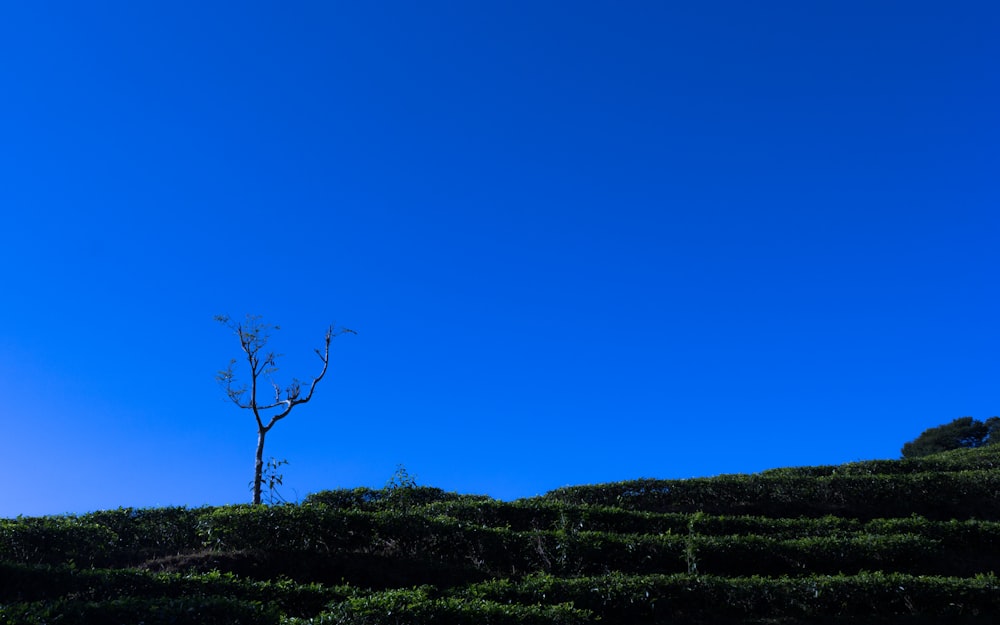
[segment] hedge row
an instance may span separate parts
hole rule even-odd
[[[473,565],[485,574],[504,575],[543,571],[566,573],[595,573],[613,570],[635,572],[680,572],[690,570],[693,561],[701,560],[701,569],[721,574],[799,574],[806,571],[851,572],[867,568],[938,574],[968,574],[989,570],[1000,558],[995,523],[932,523],[919,519],[873,522],[860,526],[861,531],[786,538],[779,532],[771,537],[744,533],[720,536],[702,535],[701,524],[711,525],[700,515],[690,516],[687,533],[626,534],[559,529],[522,532],[466,524],[451,518],[398,513],[332,513],[319,507],[247,508],[218,509],[204,521],[217,549],[263,548],[267,550],[293,552],[347,550],[451,564]],[[833,520],[812,520],[812,525],[837,525]],[[768,519],[756,519],[757,526],[767,526]]]
[[[518,581],[494,580],[442,593],[429,586],[340,597],[313,615],[285,617],[275,604],[226,596],[136,597],[102,600],[72,598],[3,604],[0,608],[0,624],[11,625],[137,623],[186,625],[239,624],[252,625],[365,625],[433,623],[503,625],[581,625],[588,623],[672,624],[677,623],[734,623],[755,620],[805,622],[991,623],[1000,609],[1000,582],[990,574],[967,579],[876,573],[865,573],[853,576],[763,577],[728,578],[700,575],[611,575],[571,578],[536,575]]]
[[[837,465],[829,465],[777,468],[764,471],[762,475],[773,476],[781,475],[792,476],[820,477],[835,475],[889,475],[934,472],[950,472],[972,470],[988,470],[1000,468],[1000,444],[977,448],[959,449],[918,458],[906,458],[898,460],[874,460],[860,461]]]
[[[22,562],[48,563],[73,562],[84,565],[107,564],[125,565],[199,548],[202,540],[197,528],[200,519],[212,509],[162,508],[147,509],[122,508],[75,516],[21,517],[14,519],[0,519],[0,557]]]
[[[434,487],[420,486],[409,486],[406,487],[375,489],[363,487],[351,489],[333,489],[310,494],[304,499],[303,504],[322,504],[333,509],[368,511],[373,512],[378,511],[407,509],[437,502],[451,502],[456,501],[467,502],[490,501],[489,496],[459,494]]]
[[[702,512],[670,512],[660,513],[550,500],[544,501],[531,499],[506,502],[493,500],[485,502],[444,502],[427,505],[419,510],[422,515],[447,517],[463,523],[490,528],[504,528],[516,531],[548,530],[597,531],[627,534],[685,534],[693,531],[705,535],[755,534],[783,538],[818,536],[843,536],[874,533],[882,534],[893,533],[926,534],[935,538],[950,537],[973,544],[993,545],[995,537],[1000,537],[1000,522],[971,519],[943,521],[916,516],[869,520],[829,515],[818,517],[767,517],[763,516],[710,514]]]
[[[149,625],[280,625],[280,614],[276,609],[257,602],[243,601],[225,597],[183,597],[167,599],[149,599],[127,598],[96,602],[71,599],[16,604],[0,606],[0,625],[47,625],[51,623],[62,625],[105,625],[123,623],[138,623]]]
[[[519,572],[543,571],[569,575],[587,575],[618,571],[636,574],[694,572],[733,576],[758,575],[778,576],[785,575],[855,573],[865,570],[879,570],[920,574],[963,576],[994,571],[1000,561],[1000,553],[950,549],[939,541],[922,536],[902,534],[841,537],[808,537],[786,540],[750,535],[718,536],[678,536],[622,535],[592,532],[538,532],[532,536],[536,542],[524,568],[516,567]]]
[[[791,475],[730,475],[682,480],[664,480],[644,479],[609,484],[566,487],[546,493],[544,499],[578,505],[584,504],[656,512],[688,512],[703,511],[716,514],[785,517],[834,515],[862,519],[901,517],[919,515],[938,520],[967,519],[1000,520],[1000,471],[981,470],[944,473],[918,473],[895,475],[834,475],[823,477],[807,477]]]
[[[117,535],[110,529],[101,525],[74,517],[22,517],[15,519],[0,519],[0,558],[21,562],[42,563],[73,562],[90,565],[105,558],[117,539]]]
[[[316,579],[315,571],[323,566],[322,559],[353,554],[406,565],[398,578],[419,583],[419,575],[434,573],[428,565],[456,570],[455,578],[474,572],[480,577],[545,571],[580,574],[611,571],[646,572],[684,572],[700,561],[699,570],[722,574],[798,574],[804,572],[850,572],[866,568],[951,575],[968,574],[995,569],[1000,561],[1000,523],[975,521],[929,521],[923,518],[879,519],[866,522],[825,517],[816,519],[770,519],[759,517],[721,517],[702,514],[660,516],[672,525],[663,533],[631,534],[581,530],[589,513],[617,516],[617,511],[579,510],[578,521],[559,521],[560,529],[520,531],[465,522],[453,517],[391,511],[373,512],[331,510],[322,505],[265,507],[236,506],[198,511],[192,548],[221,553],[251,552],[283,555],[285,574]],[[61,559],[87,565],[102,565],[120,550],[113,531],[84,518],[60,517],[0,521],[0,558],[25,563],[57,563]],[[349,569],[353,563],[344,562],[341,569]]]
[[[507,530],[471,526],[446,517],[429,517],[423,514],[394,511],[368,512],[332,511],[320,506],[288,506],[267,508],[250,506],[235,506],[215,510],[201,519],[199,530],[206,546],[221,550],[255,549],[331,553],[341,551],[393,556],[431,558],[449,562],[477,561],[485,552],[502,554],[517,542],[517,534]]]
[[[142,561],[174,554],[188,550],[200,544],[198,529],[199,519],[213,509],[209,507],[197,508],[165,507],[161,508],[122,508],[100,511],[80,516],[79,521],[83,523],[91,523],[105,527],[114,532],[116,538],[109,556],[121,561]]]
[[[527,604],[570,604],[577,608],[590,611],[604,622],[642,624],[690,622],[730,622],[756,618],[804,620],[808,622],[823,622],[829,618],[876,619],[948,619],[951,623],[967,616],[988,624],[1000,611],[1000,582],[992,575],[969,578],[928,577],[897,574],[866,573],[852,576],[815,576],[795,578],[775,578],[757,577],[731,578],[696,575],[668,575],[630,576],[618,574],[570,579],[539,575],[519,581],[498,580],[471,586],[465,592],[466,597],[502,603]]]
[[[68,566],[28,565],[0,561],[0,604],[25,603],[49,603],[71,597],[79,604],[103,603],[120,598],[155,601],[219,597],[220,596],[247,603],[262,602],[276,607],[285,614],[303,616],[317,614],[328,602],[344,600],[354,595],[355,590],[348,587],[327,587],[316,584],[299,584],[290,580],[254,581],[216,572],[196,575],[187,575],[156,573],[131,569],[78,569]]]
[[[580,625],[591,622],[591,615],[588,611],[576,609],[568,604],[542,604],[526,605],[506,602],[502,603],[479,598],[451,596],[439,596],[434,588],[425,586],[411,589],[392,590],[360,596],[332,605],[330,609],[311,619],[289,619],[288,625],[373,625],[439,623],[451,625]]]
[[[384,534],[376,545],[387,579],[392,578],[396,586],[424,583],[429,575],[440,583],[454,584],[465,578],[517,575],[540,571],[577,575],[622,571],[633,573],[674,573],[694,570],[722,575],[832,573],[874,569],[930,574],[964,575],[993,570],[1000,559],[996,549],[988,551],[947,547],[940,541],[924,536],[904,534],[835,536],[786,539],[752,535],[704,536],[693,533],[686,535],[626,535],[601,532],[543,531],[517,533],[504,530],[475,528],[464,534],[456,531],[451,540],[444,538],[439,523],[406,524],[404,529],[394,528],[391,540]],[[351,562],[339,562],[337,555],[306,551],[308,545],[286,532],[265,544],[268,551],[285,554],[290,562],[302,562],[282,571],[302,579],[331,579],[314,577],[327,560],[327,568],[337,568],[352,584],[364,581],[353,576]],[[231,550],[245,547],[236,541],[224,545]],[[477,540],[468,540],[473,531]]]
[[[486,544],[510,537],[480,530],[538,531],[604,531],[628,534],[683,534],[692,530],[709,535],[750,534],[778,536],[835,535],[874,531],[860,521],[884,518],[918,515],[939,521],[951,519],[1000,519],[1000,471],[959,471],[947,473],[918,473],[891,475],[837,475],[806,477],[786,474],[737,476],[684,480],[645,480],[559,489],[539,498],[507,503],[428,488],[330,490],[311,497],[315,505],[283,506],[261,510],[246,506],[203,508],[118,509],[79,516],[0,519],[0,557],[22,562],[51,563],[73,561],[83,565],[128,565],[203,548],[266,547],[270,545],[309,551],[362,551],[370,553],[413,553],[438,539],[466,549],[473,560]],[[998,528],[982,525],[947,528],[949,544],[995,546],[984,535]],[[925,526],[905,529],[904,533],[939,532],[940,527]],[[876,533],[886,533],[891,524],[884,521]],[[697,510],[709,513],[691,517]]]

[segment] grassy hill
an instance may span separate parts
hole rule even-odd
[[[557,489],[539,497],[508,502],[420,487],[323,491],[298,505],[107,510],[79,516],[22,517],[0,521],[0,624],[338,624],[481,623],[486,624],[811,623],[993,623],[1000,609],[1000,445],[907,460],[858,462],[843,465],[777,469],[755,474],[681,480],[646,479]]]

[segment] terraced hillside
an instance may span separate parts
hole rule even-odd
[[[424,487],[325,491],[310,496],[301,505],[108,510],[85,515],[0,520],[0,623],[291,624],[522,623],[601,624],[688,623],[993,623],[1000,614],[1000,583],[994,574],[1000,564],[1000,445],[902,461],[876,461],[685,480],[642,480],[558,489],[540,497],[507,502]]]

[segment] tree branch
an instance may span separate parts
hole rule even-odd
[[[316,387],[326,374],[328,370],[330,345],[333,337],[340,334],[357,334],[352,330],[343,328],[335,334],[332,324],[325,333],[323,353],[318,349],[314,350],[323,363],[322,370],[310,383],[308,392],[305,397],[300,397],[300,385],[297,380],[293,380],[293,384],[286,392],[286,399],[281,403],[285,405],[285,410],[272,416],[267,425],[263,426],[264,432],[268,431],[279,421],[288,416],[294,407],[309,402],[313,395]]]
[[[255,478],[253,482],[254,504],[260,503],[260,494],[262,475],[262,453],[266,434],[279,421],[288,416],[295,406],[309,402],[318,384],[328,372],[330,344],[335,333],[332,325],[327,329],[323,351],[314,350],[323,363],[320,373],[311,382],[307,393],[303,398],[301,382],[294,378],[284,392],[284,399],[279,385],[271,379],[271,375],[278,370],[277,360],[281,355],[270,351],[261,358],[261,352],[268,340],[270,327],[278,330],[278,326],[270,326],[261,322],[259,316],[247,315],[245,323],[235,323],[227,316],[216,316],[216,320],[230,328],[238,337],[250,370],[249,390],[245,385],[237,386],[234,370],[237,360],[231,360],[227,368],[218,372],[216,379],[224,388],[229,399],[240,408],[252,410],[258,427],[258,442],[255,460]],[[274,391],[273,404],[259,405],[257,401],[260,376],[266,376]],[[279,408],[283,408],[268,419],[265,426],[263,412]],[[335,334],[357,334],[352,330],[343,328]],[[249,392],[249,400],[243,399]]]

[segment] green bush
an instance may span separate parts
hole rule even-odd
[[[568,604],[590,611],[604,622],[641,624],[645,623],[742,622],[748,619],[791,619],[795,622],[823,622],[829,618],[855,619],[873,623],[874,619],[952,619],[971,616],[986,624],[1000,611],[1000,586],[993,575],[966,579],[874,573],[865,573],[854,576],[814,576],[794,578],[742,577],[722,577],[688,574],[635,576],[616,574],[597,577],[559,578],[547,575],[536,575],[517,582],[502,580],[473,585],[465,591],[465,596],[501,603],[532,604]]]
[[[921,457],[896,460],[871,460],[851,462],[846,464],[779,468],[762,471],[761,476],[775,476],[824,477],[835,475],[890,475],[916,473],[965,471],[972,470],[988,470],[1000,468],[1000,446],[989,446],[981,448],[958,449]]]
[[[98,602],[74,600],[61,600],[9,605],[0,607],[0,625],[46,625],[53,622],[62,625],[105,625],[123,623],[153,625],[279,625],[280,615],[276,609],[256,602],[250,602],[221,597],[184,597],[169,599],[148,599],[126,598]]]
[[[526,605],[495,602],[476,598],[436,597],[434,589],[429,587],[420,587],[410,590],[394,590],[353,598],[335,605],[318,617],[307,621],[312,625],[402,625],[430,623],[445,623],[452,625],[576,625],[591,622],[588,611],[577,610],[568,604]],[[290,621],[292,625],[302,621]]]
[[[344,550],[370,550],[375,539],[371,513],[338,510],[316,505],[300,505],[263,506],[241,505],[214,509],[199,517],[197,532],[203,546],[218,550],[233,550],[254,549],[277,551],[329,552]]]
[[[86,565],[102,563],[107,560],[118,540],[116,533],[99,524],[71,516],[51,516],[47,517],[19,517],[15,519],[0,519],[0,559],[29,563],[53,563],[73,561]]]
[[[84,515],[0,520],[0,624],[245,622],[293,625],[395,623],[737,623],[744,624],[989,622],[1000,609],[995,571],[1000,557],[1000,472],[995,471],[1000,446],[984,450],[963,450],[903,461],[875,461],[688,480],[643,480],[559,489],[542,497],[506,502],[417,486],[404,479],[386,488],[325,491],[311,495],[303,505],[107,510]],[[135,566],[183,572],[156,573]]]
[[[770,517],[824,516],[831,515],[862,519],[919,515],[938,520],[969,519],[1000,520],[1000,472],[989,470],[972,471],[930,472],[893,475],[832,475],[824,477],[812,477],[789,475],[732,475],[684,480],[637,480],[610,484],[566,487],[552,491],[544,496],[548,501],[559,501],[574,505],[602,506],[654,512],[704,512],[729,515],[758,515]]]
[[[374,489],[363,487],[348,489],[333,489],[310,494],[304,499],[303,504],[321,504],[333,509],[369,511],[398,510],[427,505],[438,502],[448,502],[461,501],[465,502],[490,501],[489,497],[477,495],[467,495],[450,492],[434,487],[410,485],[391,488]]]
[[[138,563],[151,559],[198,549],[200,542],[197,530],[199,517],[210,512],[212,508],[191,509],[179,507],[141,509],[133,508],[121,508],[90,513],[79,517],[81,522],[96,524],[113,531],[117,538],[112,547],[112,557],[119,563]]]
[[[216,572],[193,575],[154,573],[131,569],[77,569],[66,566],[30,565],[0,562],[0,603],[57,602],[71,596],[78,601],[100,603],[124,597],[147,600],[224,596],[246,602],[258,601],[276,607],[285,613],[300,616],[315,614],[331,601],[344,599],[354,595],[354,590],[347,587],[330,587],[317,584],[300,584],[290,580],[254,581]]]

